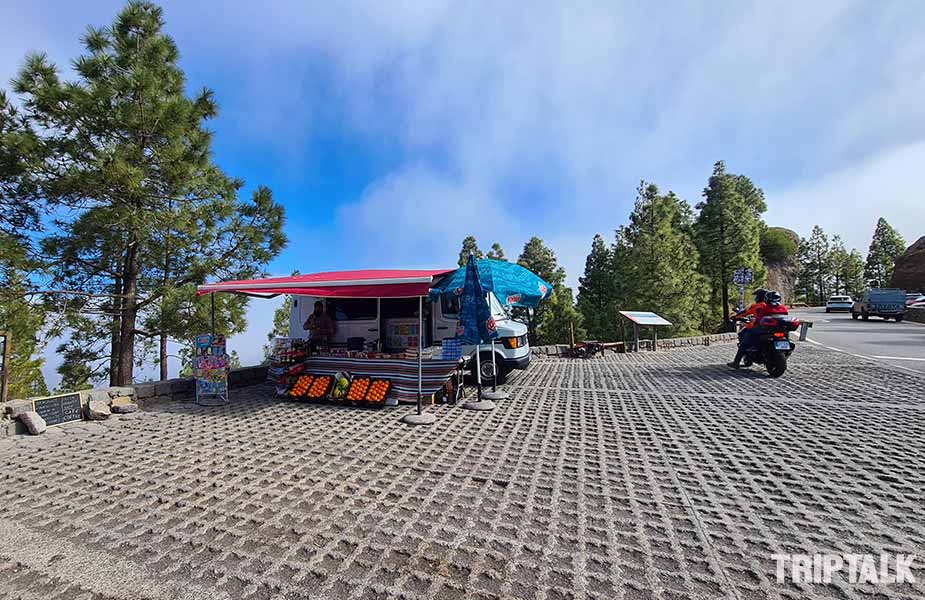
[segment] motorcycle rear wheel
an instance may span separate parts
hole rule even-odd
[[[768,373],[771,378],[776,378],[781,376],[785,373],[787,366],[787,359],[786,355],[778,351],[772,351],[766,361],[766,366]]]

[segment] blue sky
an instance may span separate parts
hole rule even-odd
[[[472,232],[485,248],[496,240],[514,257],[528,238],[537,234],[556,250],[575,285],[595,232],[607,236],[627,218],[639,179],[650,180],[696,203],[715,159],[724,159],[730,171],[747,174],[765,191],[769,206],[766,221],[807,233],[816,222],[865,252],[877,217],[883,215],[911,241],[924,234],[925,134],[925,5],[916,2],[718,3],[539,2],[526,11],[522,2],[218,2],[164,2],[168,31],[179,45],[190,88],[213,88],[222,113],[213,123],[216,161],[230,174],[270,187],[287,209],[289,246],[269,268],[272,273],[381,266],[409,267],[453,265],[461,238]],[[87,24],[109,24],[122,3],[109,1],[60,2],[3,0],[0,24],[0,80],[12,78],[28,50],[44,50],[63,67],[81,51],[78,39]],[[259,358],[256,344],[270,324],[271,304],[255,302],[250,311],[251,330],[234,342],[246,361]]]

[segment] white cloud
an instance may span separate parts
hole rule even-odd
[[[925,141],[890,150],[870,159],[850,165],[783,189],[767,191],[769,210],[766,220],[769,224],[786,226],[807,237],[814,225],[820,225],[829,235],[840,233],[847,247],[855,247],[865,256],[878,218],[883,217],[904,236],[908,245],[925,234],[925,202],[921,201],[921,190],[925,189]]]
[[[393,169],[374,181],[356,201],[341,209],[338,229],[330,238],[349,239],[358,232],[363,240],[345,252],[352,260],[411,265],[433,256],[454,257],[460,237],[473,232],[485,247],[499,238],[513,255],[531,234],[545,238],[558,252],[575,284],[594,232],[607,236],[627,217],[639,178],[647,178],[696,202],[714,160],[725,157],[731,169],[754,176],[758,185],[775,191],[838,169],[846,161],[872,161],[895,141],[878,133],[885,125],[900,131],[918,116],[918,71],[894,66],[919,64],[923,55],[912,25],[923,9],[899,2],[875,9],[862,3],[715,6],[693,3],[637,7],[608,3],[539,5],[525,18],[522,5],[495,5],[489,12],[469,3],[419,2],[390,4],[385,11],[379,3],[295,5],[268,13],[237,7],[225,14],[228,28],[261,38],[270,50],[325,62],[322,98],[337,102],[346,135],[396,141],[401,152]],[[844,229],[869,229],[869,219],[858,213],[843,216]],[[418,224],[412,235],[381,223]],[[788,218],[769,193],[774,217]],[[839,204],[826,205],[816,200],[821,214]],[[889,116],[868,114],[882,107]]]

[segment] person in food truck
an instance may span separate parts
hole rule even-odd
[[[314,305],[314,310],[304,323],[303,328],[311,333],[310,344],[310,351],[315,351],[320,347],[327,346],[330,342],[335,332],[335,327],[334,322],[326,312],[322,301],[316,301]]]

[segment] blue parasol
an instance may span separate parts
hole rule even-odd
[[[464,288],[470,264],[474,262],[477,268],[477,273],[484,292],[492,291],[501,303],[510,306],[535,307],[550,295],[552,288],[547,282],[529,270],[518,264],[492,259],[474,260],[471,255],[466,267],[461,267],[445,277],[429,291],[432,298],[452,294],[459,295]]]
[[[465,268],[465,277],[461,286],[453,288],[453,292],[459,296],[460,305],[459,320],[462,333],[459,337],[470,343],[477,344],[487,343],[498,337],[496,327],[486,296],[488,290],[483,287],[474,257],[470,255]]]

